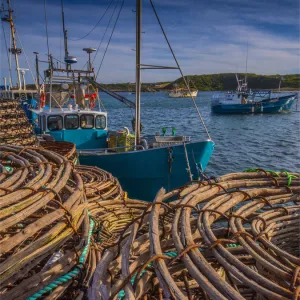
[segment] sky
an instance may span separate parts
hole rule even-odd
[[[185,75],[245,72],[247,52],[248,48],[248,72],[259,74],[278,74],[299,73],[300,62],[299,43],[299,0],[152,0],[155,6],[164,28]],[[100,65],[119,11],[121,12],[99,73],[98,81],[105,83],[135,82],[135,0],[125,0],[121,10],[122,0],[64,0],[65,17],[68,34],[69,54],[77,57],[78,61],[76,68],[82,68],[87,60],[87,55],[82,49],[86,47],[98,48],[102,39],[102,43],[94,60],[94,67],[97,72]],[[44,12],[44,0],[12,0],[17,31],[26,54],[20,55],[20,67],[29,68],[26,62],[26,55],[34,72],[34,51],[38,51],[40,60],[47,60],[47,45]],[[149,0],[143,0],[142,63],[169,66],[176,66],[151,7]],[[50,52],[58,61],[63,61],[63,44],[60,0],[46,0]],[[179,70],[142,70],[142,82],[170,81],[180,77]],[[0,31],[0,78],[8,77],[8,63],[2,27]],[[3,23],[5,33],[7,40],[9,36],[8,23]],[[33,82],[30,71],[25,75],[28,83]],[[45,69],[48,65],[41,63],[40,68]],[[14,59],[11,66],[15,69]]]

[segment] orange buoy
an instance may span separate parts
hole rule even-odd
[[[40,95],[40,106],[42,109],[45,105],[46,101],[46,97],[44,92],[42,91]]]

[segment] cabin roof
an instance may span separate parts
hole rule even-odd
[[[80,109],[74,110],[76,109],[62,108],[53,108],[52,107],[51,112],[49,108],[41,110],[36,109],[32,109],[31,111],[39,115],[55,115],[76,114],[80,114],[78,115],[85,114],[103,115],[107,116],[107,114],[106,112],[90,110],[86,109]]]

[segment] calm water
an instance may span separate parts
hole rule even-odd
[[[300,112],[296,112],[295,104],[292,112],[279,114],[235,115],[212,115],[210,105],[210,99],[214,92],[200,92],[196,100],[198,106],[202,114],[212,139],[215,143],[215,150],[206,171],[208,175],[220,175],[230,172],[242,171],[248,168],[262,168],[276,170],[287,170],[300,172]],[[143,127],[143,134],[154,134],[163,127],[169,127],[166,132],[171,134],[171,127],[176,127],[176,135],[185,135],[190,136],[194,139],[204,139],[206,136],[191,99],[180,99],[168,98],[166,93],[142,93],[142,102],[141,118]],[[132,131],[131,120],[134,115],[134,111],[111,97],[101,93],[100,96],[108,112],[109,129],[114,130],[119,129],[126,125]],[[133,101],[136,95],[122,94]],[[300,104],[298,110],[300,111]]]

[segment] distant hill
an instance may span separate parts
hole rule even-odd
[[[191,75],[185,76],[195,84],[196,88],[200,91],[236,90],[237,85],[235,73],[222,73],[218,74],[198,75]],[[277,75],[260,75],[252,73],[247,75],[248,83],[248,87],[252,89],[278,89],[280,79],[283,75],[275,74]],[[170,90],[176,85],[179,87],[185,87],[182,78],[179,78],[172,82],[142,83],[142,91],[147,91]],[[300,90],[300,74],[289,74],[284,76],[281,85],[281,89],[286,90]],[[135,84],[121,83],[119,84],[106,84],[106,87],[115,91],[135,91]],[[240,73],[238,75],[240,79],[244,78],[246,74]]]
[[[203,91],[230,90],[236,89],[237,85],[235,73],[222,73],[220,74],[198,75],[185,76],[189,79],[194,83],[198,90]],[[251,74],[247,74],[248,87],[252,89],[277,89],[279,85],[280,79],[282,75],[258,75],[253,73]],[[290,74],[288,75],[284,75],[281,85],[281,89],[300,89],[300,74]],[[176,83],[180,87],[184,87],[183,79],[179,78],[165,87],[167,89],[171,89]],[[239,78],[243,79],[246,75],[241,73],[242,74],[238,74]]]
[[[198,75],[191,75],[185,76],[195,84],[196,88],[200,91],[209,91],[232,90],[236,89],[237,85],[235,73],[222,73],[218,74]],[[252,74],[247,74],[248,82],[248,87],[252,89],[271,89],[273,90],[278,89],[280,79],[282,75],[261,75],[250,73]],[[152,92],[164,90],[166,91],[174,88],[175,84],[179,87],[184,87],[184,83],[182,77],[172,82],[142,83],[142,92]],[[289,74],[284,76],[281,85],[281,90],[300,90],[300,74]],[[110,90],[118,92],[135,92],[135,83],[119,83],[115,84],[102,84]],[[246,74],[240,73],[238,75],[240,79],[244,78]],[[61,86],[57,85],[53,90],[59,90]],[[33,85],[28,85],[28,88],[33,87]]]

